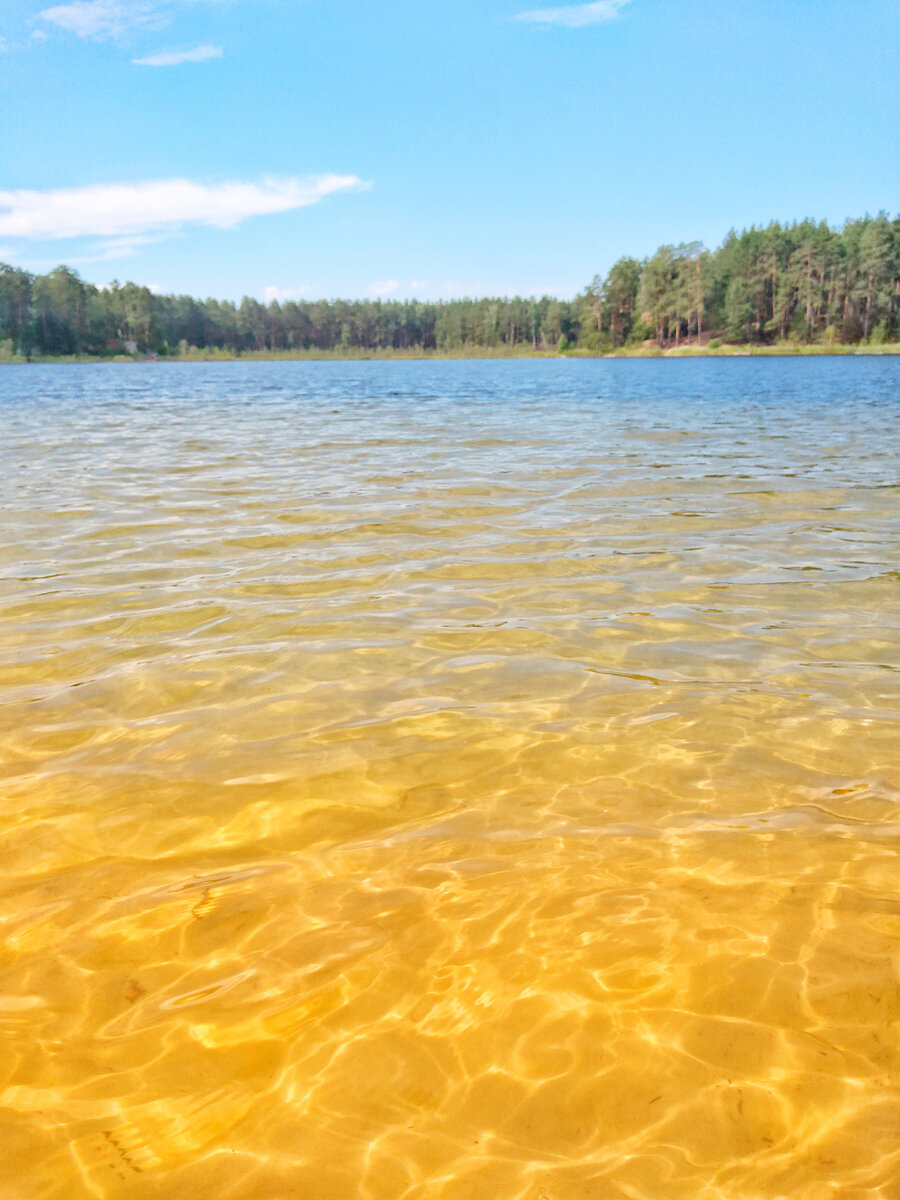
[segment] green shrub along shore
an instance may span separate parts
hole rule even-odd
[[[810,221],[732,231],[713,252],[698,242],[662,246],[649,259],[622,258],[571,301],[552,297],[463,299],[437,302],[377,300],[259,301],[246,297],[239,303],[154,293],[133,283],[96,287],[63,265],[42,276],[0,263],[0,362],[167,359],[176,361],[252,359],[337,359],[451,357],[774,355],[900,352],[900,218],[881,214],[846,221],[840,228]]]

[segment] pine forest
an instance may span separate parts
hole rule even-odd
[[[0,265],[0,359],[24,358],[273,354],[310,352],[345,353],[586,352],[600,354],[641,348],[716,347],[723,343],[764,347],[784,344],[827,346],[880,345],[900,340],[900,218],[881,214],[850,220],[838,228],[808,220],[731,232],[713,252],[698,242],[662,246],[646,260],[624,257],[571,301],[551,297],[459,299],[438,302],[378,300],[258,301],[246,296],[240,303],[161,294],[131,283],[96,287],[65,265],[39,276],[9,265]]]

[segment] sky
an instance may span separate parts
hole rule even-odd
[[[900,0],[606,0],[566,5],[516,0],[65,0],[4,0],[0,13],[0,260],[40,273],[65,262],[94,284],[130,280],[155,290],[221,298],[447,298],[488,295],[575,295],[622,255],[648,256],[661,244],[700,240],[713,249],[731,228],[813,217],[839,226],[846,218],[900,207]]]

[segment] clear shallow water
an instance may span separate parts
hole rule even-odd
[[[0,779],[0,1029],[0,1144],[4,1196],[303,1200],[644,1200],[892,1197],[900,1186],[900,739],[897,734],[900,363],[889,360],[737,360],[8,367],[0,373]]]

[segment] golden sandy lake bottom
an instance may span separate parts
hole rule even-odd
[[[729,399],[728,382],[752,364],[725,364],[700,396],[670,391],[694,363],[653,377],[640,364],[566,364],[558,397],[547,364],[291,364],[38,370],[6,408],[0,610],[0,1196],[5,1200],[772,1200],[900,1198],[900,803],[897,412],[856,396],[844,408],[780,405],[765,390]],[[619,393],[587,373],[610,365]]]

